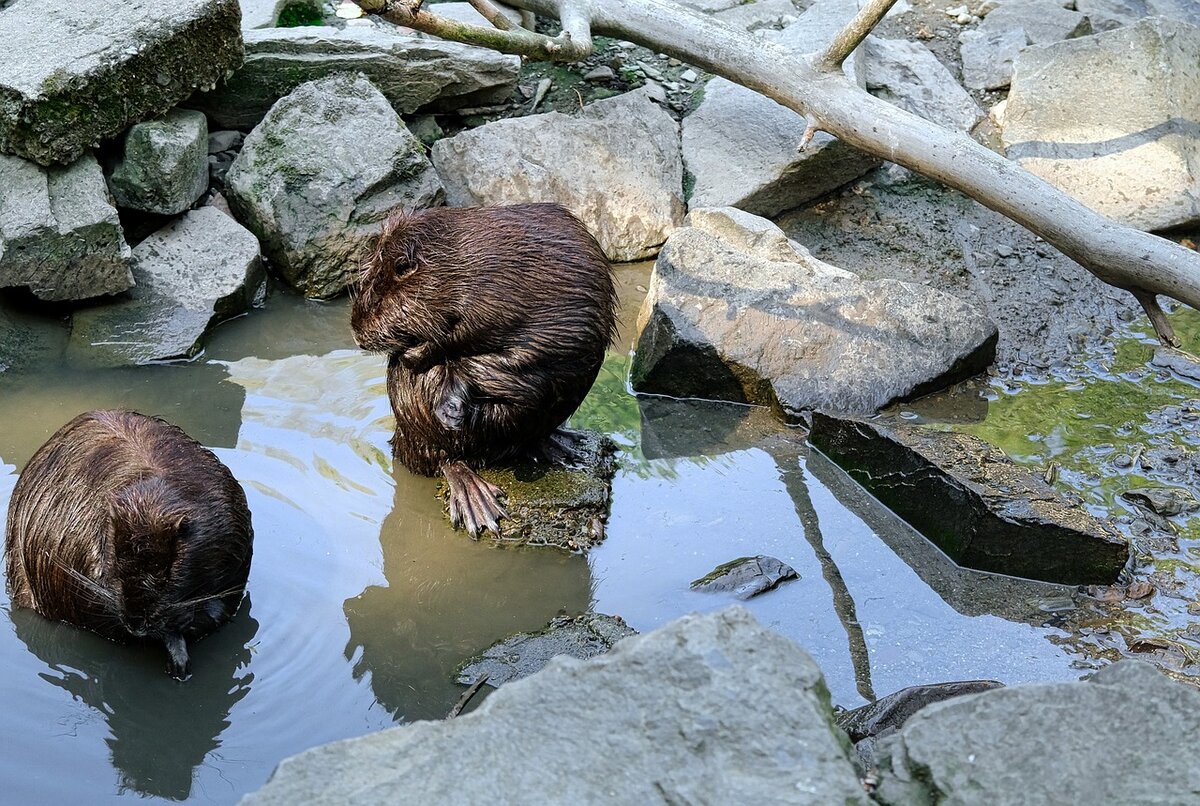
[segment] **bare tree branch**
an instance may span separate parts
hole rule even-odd
[[[838,33],[825,51],[814,61],[814,68],[828,73],[838,70],[847,57],[854,51],[894,5],[898,0],[871,0],[859,10],[858,14]]]
[[[1107,283],[1134,293],[1146,310],[1161,342],[1175,346],[1178,342],[1154,296],[1163,294],[1200,310],[1200,255],[1165,239],[1114,222],[962,133],[952,132],[871,96],[836,70],[818,69],[813,63],[840,61],[890,6],[888,0],[873,0],[819,57],[800,55],[776,42],[762,39],[667,0],[560,0],[508,0],[510,5],[564,21],[564,33],[555,38],[458,25],[434,27],[432,15],[420,11],[408,17],[395,9],[398,0],[360,0],[365,11],[381,5],[388,19],[440,36],[544,60],[567,61],[590,54],[592,33],[623,39],[666,54],[758,92],[807,118],[811,127],[826,132],[867,153],[901,165],[958,190],[1031,230]]]
[[[513,27],[511,23],[503,14],[500,9],[488,0],[468,0],[472,7],[488,20],[497,29],[503,31],[511,30]]]

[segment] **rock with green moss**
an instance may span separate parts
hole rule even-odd
[[[488,531],[485,535],[504,544],[554,547],[573,551],[587,551],[602,541],[611,497],[611,481],[615,471],[615,446],[610,439],[594,432],[578,432],[583,436],[577,448],[579,459],[574,467],[529,462],[516,465],[483,469],[479,475],[506,492],[507,518],[501,521],[501,535],[498,539]],[[438,489],[444,501],[448,493],[444,484]]]
[[[109,178],[109,185],[119,206],[152,213],[171,215],[183,212],[196,202],[208,187],[208,130],[204,115],[196,111],[177,109],[160,118],[137,124],[131,128],[125,139],[122,156]]]
[[[174,0],[170,2],[131,2],[127,0],[90,0],[76,3],[17,3],[0,13],[5,46],[0,54],[0,152],[20,155],[45,165],[73,162],[98,141],[119,134],[131,124],[163,114],[200,87],[211,87],[243,61],[238,0]]]
[[[85,299],[124,291],[134,284],[129,268],[130,250],[126,243],[99,164],[90,153],[68,166],[45,168],[22,158],[0,155],[0,287],[26,286],[40,299],[54,301]]]
[[[330,298],[344,291],[358,266],[361,253],[389,213],[396,209],[417,210],[442,203],[442,186],[419,141],[409,131],[383,95],[363,75],[337,75],[302,85],[277,103],[260,125],[247,136],[240,153],[226,176],[226,196],[237,218],[258,236],[275,272],[307,297]]]

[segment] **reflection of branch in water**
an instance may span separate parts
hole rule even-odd
[[[794,446],[771,446],[768,450],[780,470],[780,477],[792,500],[803,527],[804,536],[812,547],[822,569],[822,574],[832,591],[835,611],[847,633],[850,656],[854,668],[857,691],[870,702],[877,699],[872,686],[869,653],[861,625],[858,620],[854,601],[836,563],[825,548],[817,514],[812,504],[802,468],[799,463],[800,451]]]

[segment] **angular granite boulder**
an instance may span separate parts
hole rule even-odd
[[[401,208],[413,211],[441,203],[442,186],[419,141],[410,133],[386,99],[363,75],[338,75],[302,85],[280,101],[245,140],[240,153],[225,177],[227,199],[236,217],[258,236],[275,272],[305,296],[328,299],[344,291],[356,271],[363,248],[391,211]]]
[[[181,213],[197,201],[208,187],[208,136],[207,123],[202,113],[190,110],[177,109],[160,118],[137,124],[131,128],[125,139],[122,156],[109,178],[109,186],[118,205],[126,208],[167,215]]]
[[[90,152],[69,166],[45,168],[22,158],[0,155],[0,287],[27,286],[38,298],[50,301],[78,300],[121,292],[134,285],[129,267],[130,253],[100,167]]]
[[[88,0],[84,2],[48,3],[22,2],[0,11],[0,28],[5,46],[0,50],[0,153],[17,154],[45,165],[73,162],[101,139],[113,137],[132,124],[166,112],[198,88],[211,87],[243,61],[239,0]]]
[[[976,437],[900,423],[859,420],[814,412],[809,441],[879,500],[934,543],[955,563],[973,569],[1063,584],[1113,584],[1129,559],[1129,545],[1114,527],[1091,516],[1080,503],[1058,494],[1042,477],[1012,462],[1004,453]]]
[[[641,89],[593,103],[574,116],[556,112],[497,121],[434,143],[432,157],[446,188],[448,206],[498,205],[525,202],[557,202],[573,212],[589,228],[611,260],[628,261],[651,257],[683,218],[682,175],[678,124]]]
[[[816,408],[869,414],[891,401],[918,396],[978,373],[992,361],[998,330],[975,305],[940,290],[889,279],[869,281],[816,259],[769,221],[732,208],[693,210],[682,228],[673,234],[659,255],[639,321],[631,381],[638,392],[769,405],[787,419],[794,419],[801,410]]]

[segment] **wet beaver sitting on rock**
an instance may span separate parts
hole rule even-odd
[[[61,428],[35,453],[19,477],[10,502],[6,533],[7,586],[13,603],[114,639],[162,642],[169,654],[168,673],[183,680],[190,672],[186,639],[201,637],[230,619],[241,602],[251,563],[252,537],[250,515],[242,488],[215,455],[174,426],[159,419],[127,411],[93,411],[82,414]]]
[[[572,457],[573,439],[559,428],[581,403],[596,378],[615,330],[616,297],[610,265],[596,240],[572,214],[556,204],[527,204],[485,208],[438,208],[390,217],[365,259],[352,310],[352,326],[357,344],[365,350],[389,353],[388,392],[397,423],[392,443],[394,455],[413,472],[429,476],[444,474],[449,488],[450,519],[476,537],[484,526],[499,535],[498,521],[506,514],[499,500],[503,492],[478,476],[473,469],[524,457],[554,460]]]

